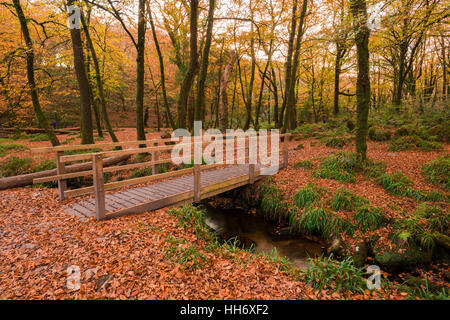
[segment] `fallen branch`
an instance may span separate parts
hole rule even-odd
[[[0,190],[8,189],[12,188],[21,187],[33,184],[33,179],[57,175],[56,168],[51,170],[47,170],[34,173],[26,174],[15,176],[3,178],[0,179]],[[85,162],[83,163],[71,165],[65,167],[65,173],[70,173],[82,171],[91,170],[92,168],[92,162]],[[124,155],[120,156],[115,156],[103,159],[104,167],[113,165],[123,161],[127,161],[130,157],[130,155]]]

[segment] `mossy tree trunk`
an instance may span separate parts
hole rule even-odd
[[[197,87],[197,95],[195,104],[194,115],[194,120],[200,121],[204,119],[205,109],[205,84],[207,76],[209,61],[209,55],[212,39],[213,26],[214,22],[215,0],[209,0],[209,8],[207,20],[207,28],[205,42],[202,56],[201,67]]]
[[[296,100],[295,89],[297,81],[297,71],[299,67],[299,62],[300,50],[302,39],[304,22],[306,14],[308,0],[303,0],[302,8],[299,19],[299,23],[294,54],[292,65],[292,69],[290,78],[289,85],[286,89],[286,96],[287,100],[286,107],[284,122],[284,130],[282,131],[287,131],[295,129],[297,123],[296,118],[296,114],[295,110]]]
[[[102,81],[98,58],[90,35],[89,29],[83,14],[81,13],[80,17],[83,28],[85,34],[88,47],[90,54],[91,54],[95,72],[95,79],[98,92],[98,96],[100,101],[101,113],[103,117],[104,123],[112,140],[115,142],[119,142],[114,132],[110,122],[107,110],[105,95],[104,93],[103,80]]]
[[[81,108],[81,144],[94,144],[91,107],[90,98],[90,91],[88,79],[86,72],[86,69],[82,44],[81,33],[79,28],[72,28],[70,31],[73,49],[74,65],[77,79],[79,87]],[[68,0],[68,6],[72,6],[74,4],[75,0]]]
[[[355,34],[355,41],[357,49],[357,57],[358,73],[356,86],[357,108],[356,144],[356,151],[361,161],[366,160],[368,122],[368,118],[370,99],[369,57],[369,46],[368,48],[370,31],[367,26],[367,9],[365,0],[351,0],[350,5],[353,17],[353,27]]]
[[[34,71],[34,53],[33,44],[28,28],[27,24],[27,20],[21,7],[20,0],[13,0],[13,4],[17,14],[21,26],[22,32],[26,46],[27,77],[28,81],[28,85],[30,89],[30,93],[34,110],[38,121],[39,126],[44,129],[49,139],[53,146],[61,145],[52,127],[50,126],[46,117],[42,110],[39,99],[38,92],[36,86]]]
[[[177,128],[186,128],[187,114],[187,108],[189,95],[194,81],[195,76],[198,70],[198,52],[197,45],[198,31],[197,27],[198,23],[198,12],[199,0],[190,0],[190,52],[189,67],[187,72],[184,77],[180,92],[178,103],[178,115]]]
[[[137,76],[136,111],[136,118],[137,140],[145,140],[144,111],[144,87],[145,65],[144,67],[145,59],[145,37],[146,27],[145,10],[146,0],[139,0],[138,15],[138,26],[137,43],[136,47],[137,51]]]

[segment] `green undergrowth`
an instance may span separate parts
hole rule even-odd
[[[27,173],[30,173],[32,168],[32,159],[30,158],[26,158],[12,157],[5,161],[0,164],[0,174],[2,177],[6,177],[19,175]]]
[[[446,154],[441,156],[427,163],[422,166],[422,173],[425,178],[428,182],[436,184],[449,191],[450,191],[450,154]]]
[[[330,156],[326,157],[322,162],[321,167],[314,171],[313,175],[317,178],[322,178],[333,179],[342,182],[348,182],[352,183],[356,181],[355,172],[362,167],[360,163],[359,163],[357,155],[353,153],[345,151],[343,152],[339,152]]]
[[[358,196],[349,190],[344,188],[339,188],[330,201],[331,208],[337,211],[351,211],[355,210],[359,206],[368,204],[368,200],[362,197]]]
[[[373,126],[369,128],[368,132],[368,136],[370,140],[375,141],[386,141],[390,139],[392,134],[391,131],[386,129],[374,126]]]
[[[317,186],[310,182],[306,185],[306,186],[301,188],[295,193],[293,197],[293,201],[299,208],[303,208],[309,205],[318,201],[321,197],[321,196],[325,191],[324,189]]]
[[[421,138],[418,136],[415,135],[411,136],[401,136],[397,138],[392,139],[388,150],[394,151],[417,150],[430,151],[439,150],[443,150],[443,144],[439,142],[433,141],[428,141]]]
[[[184,239],[178,239],[172,236],[173,235],[169,235],[164,239],[167,243],[164,250],[166,259],[170,262],[174,262],[180,264],[186,269],[193,270],[201,268],[205,266],[208,262],[207,257],[200,251],[198,247],[189,242]]]
[[[341,261],[334,260],[332,255],[328,257],[320,257],[312,259],[309,259],[309,264],[306,270],[301,274],[300,279],[310,285],[321,295],[323,290],[330,289],[334,292],[347,292],[345,291],[364,293],[366,286],[363,269],[355,267],[350,257]]]
[[[7,155],[8,151],[23,151],[29,149],[25,145],[13,143],[14,144],[0,144],[0,157]]]
[[[311,160],[302,160],[304,161],[299,161],[294,163],[294,168],[296,169],[300,168],[307,169],[311,169],[315,166],[314,165]]]

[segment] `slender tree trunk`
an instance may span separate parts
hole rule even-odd
[[[99,111],[96,97],[94,95],[93,85],[92,83],[90,67],[91,67],[91,59],[89,54],[87,54],[87,59],[86,64],[88,79],[89,84],[90,100],[95,119],[95,120],[98,136],[104,138],[103,134],[101,120]]]
[[[225,69],[221,80],[220,87],[220,129],[223,133],[227,129],[228,121],[228,105],[227,88],[229,81],[235,62],[236,56],[236,52],[232,51],[230,55],[229,61]]]
[[[198,69],[198,61],[197,38],[198,32],[197,28],[198,20],[198,10],[199,0],[190,0],[190,54],[189,67],[187,72],[184,77],[180,92],[178,104],[178,119],[177,128],[186,128],[187,105],[188,99],[193,82]]]
[[[353,17],[353,27],[355,34],[355,41],[357,49],[358,71],[357,82],[356,86],[357,106],[356,146],[356,151],[361,161],[366,161],[367,139],[369,106],[370,102],[370,88],[369,65],[369,41],[370,31],[367,26],[367,17],[366,0],[351,0],[350,5]]]
[[[247,94],[247,105],[246,103],[247,108],[246,121],[244,125],[244,130],[248,130],[252,121],[252,109],[253,91],[255,75],[256,63],[256,59],[254,45],[253,24],[251,26],[250,53],[251,53],[251,70],[249,88]]]
[[[271,39],[267,61],[265,65],[264,70],[261,76],[261,83],[258,101],[256,108],[255,119],[255,129],[258,130],[259,128],[259,119],[262,100],[263,93],[265,84],[265,80],[268,69],[271,62],[272,54],[273,39]]]
[[[163,58],[156,33],[156,31],[153,20],[152,13],[149,5],[149,20],[152,32],[152,34],[159,61],[160,71],[161,87],[163,96],[163,100],[164,106],[168,120],[172,129],[176,129],[176,126],[171,113],[168,101],[165,83],[165,71]]]
[[[297,78],[297,71],[299,64],[300,47],[302,41],[304,21],[306,14],[307,8],[307,4],[308,0],[303,0],[302,8],[299,20],[299,24],[298,29],[296,43],[293,60],[292,69],[289,85],[286,89],[287,95],[287,99],[285,119],[284,124],[284,131],[294,130],[296,126],[295,107],[295,86]]]
[[[27,76],[30,93],[35,114],[37,118],[39,126],[44,129],[49,139],[53,146],[61,145],[53,129],[49,124],[46,117],[41,108],[38,93],[36,86],[34,72],[34,54],[33,43],[28,30],[27,21],[22,9],[20,2],[20,0],[13,0],[13,4],[17,14],[21,26],[22,32],[26,46]]]
[[[145,10],[146,0],[139,0],[138,15],[138,22],[137,47],[137,74],[136,111],[136,118],[137,140],[145,140],[146,138],[145,134],[144,117],[144,102],[145,60],[145,39],[146,27]]]
[[[194,112],[194,120],[200,120],[204,119],[205,109],[205,85],[208,69],[209,59],[209,55],[212,39],[212,35],[214,20],[215,0],[209,0],[209,8],[207,22],[207,27],[205,43],[202,56],[201,67],[197,85],[197,97]]]
[[[333,111],[334,115],[338,115],[339,111],[339,91],[340,81],[341,65],[341,61],[343,54],[343,50],[344,50],[341,46],[341,45],[337,40],[336,45],[336,53],[335,62],[334,83],[334,106]]]
[[[73,49],[74,63],[75,70],[79,87],[81,103],[81,144],[94,144],[93,133],[92,117],[90,99],[90,92],[88,78],[86,72],[82,42],[80,29],[72,28],[70,31]],[[68,6],[72,6],[75,0],[68,0]]]
[[[296,31],[297,21],[297,12],[298,0],[294,0],[292,11],[291,23],[291,27],[288,44],[288,50],[285,65],[285,88],[283,98],[279,120],[277,127],[281,128],[282,127],[284,115],[287,103],[288,92],[288,88],[290,87],[291,78],[292,62],[293,51]]]
[[[95,77],[98,94],[100,102],[101,112],[107,130],[111,138],[115,142],[119,142],[113,130],[111,123],[110,123],[107,109],[105,96],[103,84],[103,81],[101,77],[101,73],[98,59],[90,34],[89,29],[82,13],[81,12],[81,16],[80,16],[87,42],[89,50],[91,54],[93,62],[95,73]]]
[[[273,67],[271,68],[272,74],[272,79],[271,84],[273,88],[274,102],[274,109],[273,116],[274,122],[276,127],[278,127],[279,121],[279,112],[278,107],[279,109],[278,94],[277,81],[275,71]]]

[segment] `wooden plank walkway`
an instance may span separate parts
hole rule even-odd
[[[133,213],[137,213],[160,209],[160,208],[188,203],[194,201],[194,179],[193,175],[188,175],[142,187],[138,187],[114,193],[105,194],[106,219],[117,217]],[[227,191],[244,185],[249,183],[249,164],[244,165],[235,165],[224,168],[206,171],[202,171],[200,176],[201,194],[201,200]],[[89,199],[68,205],[64,210],[68,213],[80,217],[90,217],[95,216],[96,210],[96,205],[94,197]],[[259,174],[259,166],[255,165],[255,181],[261,178]]]

